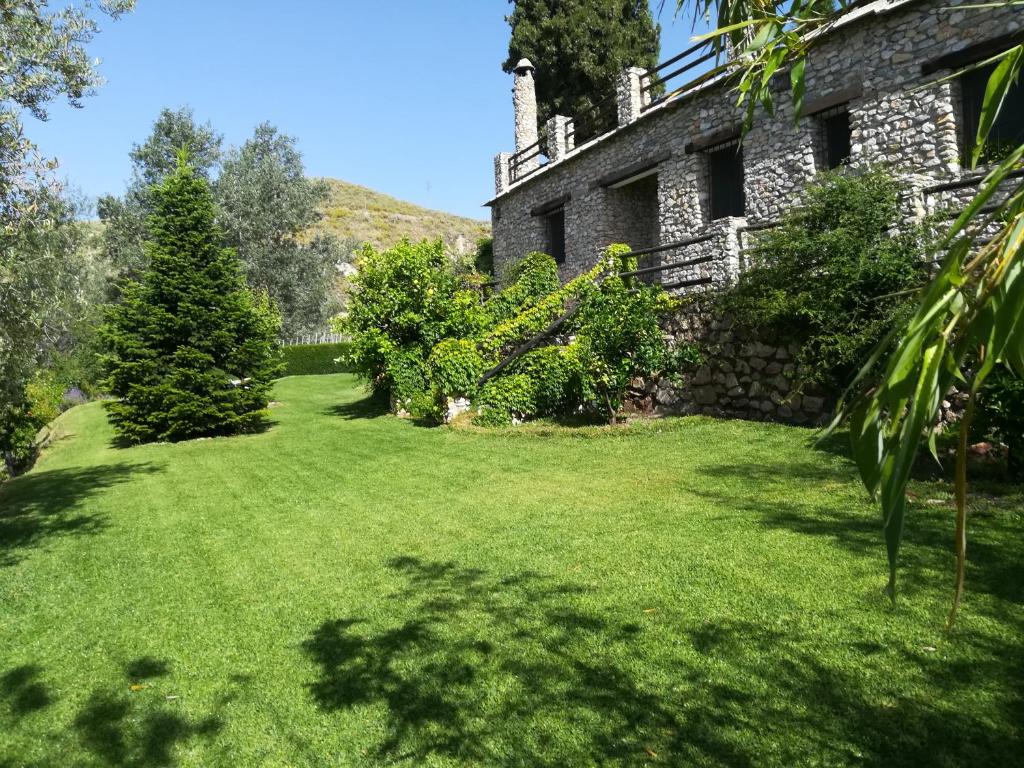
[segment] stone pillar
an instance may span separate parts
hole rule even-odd
[[[560,115],[556,115],[547,121],[545,129],[547,144],[547,155],[551,163],[560,162],[574,147],[574,137],[569,135],[573,132],[573,119]]]
[[[507,152],[503,152],[496,155],[494,159],[494,165],[495,187],[496,195],[500,195],[507,191],[510,185],[510,163],[512,154]]]
[[[515,120],[515,142],[516,154],[526,150],[527,155],[533,154],[534,156],[521,162],[517,162],[513,176],[517,177],[539,166],[540,158],[536,148],[530,148],[539,140],[537,106],[534,76],[534,67],[528,59],[521,59],[514,71],[513,103]]]
[[[741,241],[739,228],[746,226],[748,220],[744,217],[729,217],[723,223],[723,227],[721,247],[723,260],[718,275],[719,284],[730,285],[734,284],[740,274],[741,254]]]
[[[645,68],[629,67],[622,71],[618,77],[617,86],[618,125],[621,127],[630,124],[640,117],[643,108],[649,101],[649,93],[641,90],[641,78],[646,72]]]

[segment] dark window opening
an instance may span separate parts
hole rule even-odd
[[[745,212],[743,157],[742,149],[736,141],[707,152],[709,171],[710,201],[710,218],[713,220],[731,216],[743,216]]]
[[[565,229],[565,218],[564,209],[559,209],[551,213],[546,216],[549,255],[553,257],[557,264],[565,264],[566,256]]]
[[[998,163],[1024,141],[1024,77],[1009,87],[998,116],[991,128],[979,163]],[[985,93],[989,78],[995,68],[995,64],[964,73],[961,77],[964,165],[968,164],[975,146]]]
[[[849,112],[844,104],[819,115],[822,130],[823,156],[827,169],[835,169],[847,163],[851,156],[851,133]]]

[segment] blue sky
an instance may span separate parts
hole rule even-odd
[[[264,119],[297,137],[309,175],[330,176],[361,184],[418,204],[476,218],[486,218],[487,211],[479,206],[493,194],[493,154],[512,148],[511,79],[499,69],[506,54],[509,31],[504,18],[510,7],[506,0],[390,0],[383,2],[340,0],[139,0],[136,11],[114,23],[104,17],[101,32],[90,48],[108,82],[79,110],[56,104],[46,124],[26,117],[27,133],[46,155],[60,159],[62,175],[89,197],[121,192],[130,173],[130,145],[144,140],[161,107],[192,106],[199,121],[211,121],[229,144],[240,145]],[[672,19],[671,0],[663,16],[662,59],[689,46],[690,21]]]

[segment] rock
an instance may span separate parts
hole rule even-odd
[[[711,405],[717,402],[718,396],[716,388],[712,386],[703,386],[695,389],[694,396],[696,402],[702,405]]]
[[[772,376],[779,374],[782,371],[783,367],[780,363],[776,362],[771,362],[766,366],[764,370],[767,375]]]
[[[750,358],[749,364],[752,369],[757,370],[762,370],[767,366],[767,362],[765,360],[758,357]]]
[[[694,375],[691,381],[692,385],[699,386],[711,383],[712,377],[711,367],[704,365],[699,368]]]
[[[446,410],[444,417],[444,421],[446,424],[451,422],[460,415],[470,410],[470,402],[468,398],[460,397],[458,398],[448,398]]]
[[[805,396],[803,399],[803,410],[815,414],[820,413],[824,407],[824,398],[812,396]]]

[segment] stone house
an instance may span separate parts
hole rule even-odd
[[[490,201],[496,273],[533,249],[553,254],[567,278],[591,267],[607,244],[624,241],[640,252],[654,279],[675,290],[728,282],[743,268],[743,253],[757,233],[773,225],[815,172],[843,164],[885,163],[906,180],[909,191],[906,202],[907,216],[919,216],[967,198],[981,177],[963,165],[975,131],[988,68],[943,83],[941,78],[1024,41],[1024,11],[1011,5],[982,9],[958,8],[970,0],[874,0],[853,6],[812,48],[807,65],[807,86],[802,120],[795,122],[785,73],[779,80],[775,116],[760,114],[739,145],[742,114],[735,104],[735,94],[722,78],[699,77],[679,86],[672,76],[706,53],[698,46],[651,72],[633,67],[622,73],[617,90],[618,126],[577,146],[572,116],[554,116],[544,127],[545,142],[540,144],[532,64],[524,59],[514,73],[515,153],[501,153],[495,160],[496,196]],[[1020,83],[1005,106],[995,133],[1011,141],[1024,138],[1024,83]],[[652,86],[664,81],[669,94],[652,100]]]

